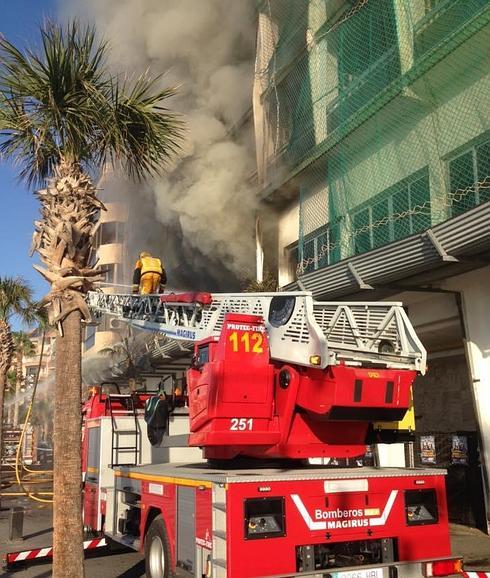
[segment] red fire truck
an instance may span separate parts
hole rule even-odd
[[[410,429],[411,388],[416,375],[425,372],[426,354],[400,303],[315,303],[308,292],[269,294],[193,294],[142,296],[91,293],[87,301],[96,315],[110,314],[138,328],[155,332],[161,353],[169,358],[184,351],[192,355],[185,388],[151,395],[147,392],[120,393],[114,385],[94,389],[84,408],[84,521],[86,529],[145,554],[147,577],[242,578],[305,576],[321,578],[402,578],[444,576],[462,573],[462,561],[451,554],[443,470],[415,468],[329,467],[323,464],[341,459],[352,465],[366,452],[366,444],[401,439],[401,429]]]
[[[462,572],[462,561],[451,555],[443,470],[414,468],[332,467],[309,465],[310,458],[349,458],[350,463],[365,452],[367,443],[396,436],[410,409],[412,384],[416,375],[425,371],[426,355],[400,303],[318,303],[308,293],[142,296],[91,294],[88,303],[97,314],[112,314],[134,326],[163,333],[167,355],[180,339],[179,349],[193,348],[183,406],[177,410],[165,394],[152,402],[149,439],[144,434],[146,393],[125,394],[96,391],[85,407],[85,526],[145,554],[148,578],[179,576],[234,578],[306,576],[337,578],[388,578],[420,576],[445,576]]]

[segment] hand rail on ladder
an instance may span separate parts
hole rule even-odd
[[[139,449],[139,441],[140,432],[133,394],[108,394],[106,400],[109,410],[109,414],[111,418],[111,467],[122,466],[138,465]],[[121,429],[118,424],[117,420],[124,417],[133,417],[134,421],[134,429]],[[119,462],[119,451],[125,453],[134,452],[134,458],[133,462]],[[127,445],[121,446],[119,437],[123,435],[125,436],[134,435],[134,445]],[[113,402],[118,401],[126,408],[120,409],[114,409]]]
[[[212,294],[208,303],[179,301],[179,295],[174,296],[173,302],[159,295],[136,295],[88,292],[87,303],[95,316],[110,315],[137,328],[162,334],[171,339],[189,344],[210,337],[219,337],[226,313],[242,313],[264,317],[269,338],[272,359],[310,367],[312,358],[321,357],[321,368],[341,362],[352,365],[373,365],[381,367],[411,369],[424,373],[426,368],[426,351],[417,336],[400,302],[315,302],[309,292],[248,293]]]

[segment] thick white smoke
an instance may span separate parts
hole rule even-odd
[[[78,15],[95,23],[100,33],[109,39],[112,50],[112,66],[119,72],[141,72],[148,68],[152,74],[166,73],[163,83],[180,86],[179,95],[166,105],[182,113],[187,123],[187,138],[180,158],[166,175],[149,186],[154,196],[156,219],[181,236],[184,250],[193,255],[193,250],[236,274],[253,271],[254,255],[254,191],[249,181],[255,167],[251,122],[241,124],[251,106],[255,29],[253,0],[87,0],[80,2],[73,1],[69,9],[65,6],[66,16]],[[179,255],[167,255],[168,247],[161,247],[165,261],[179,263]],[[144,222],[137,225],[147,229],[153,224]],[[139,239],[145,243],[144,232]],[[134,213],[130,218],[139,219]]]

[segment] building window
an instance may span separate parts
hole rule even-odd
[[[455,35],[467,23],[482,12],[487,6],[489,0],[425,0],[425,15],[414,25],[414,51],[416,58],[418,58],[447,41],[448,38]]]
[[[456,216],[486,201],[490,200],[490,139],[475,145],[456,157],[450,160],[448,164],[451,196],[451,212],[452,216]]]
[[[430,190],[428,168],[398,183],[374,198],[368,205],[352,214],[352,223],[354,235],[354,253],[359,254],[422,231],[430,227],[431,223],[430,208]]]
[[[111,244],[116,243],[121,243],[124,241],[125,227],[125,223],[121,222],[103,222],[99,227],[96,233],[95,243],[97,247],[101,245]]]
[[[293,244],[293,245],[286,247],[285,251],[286,259],[286,265],[287,269],[288,277],[293,280],[297,279],[298,257],[298,243]]]
[[[299,251],[299,257],[302,275],[322,268],[332,264],[340,260],[340,249],[339,245],[340,235],[340,229],[339,225],[331,225],[329,224],[318,229],[304,238],[302,245],[302,251]]]
[[[101,224],[100,231],[100,244],[103,245],[115,243],[117,242],[117,223],[113,222],[106,222]]]
[[[366,78],[366,73],[373,73],[373,67],[382,62],[387,66],[384,60],[388,54],[394,53],[394,63],[398,62],[398,42],[395,12],[392,0],[380,0],[372,6],[368,4],[360,11],[345,21],[343,27],[339,27],[339,37],[338,41],[339,47],[339,84],[342,89],[346,89],[353,83]],[[390,72],[385,70],[383,76]],[[399,66],[395,73],[399,74]]]
[[[34,385],[36,376],[37,374],[37,366],[27,366],[25,370],[25,383],[27,387],[31,387]]]
[[[346,20],[332,32],[330,43],[337,53],[339,98],[327,105],[328,131],[334,130],[343,124],[355,113],[379,96],[380,92],[400,75],[400,63],[396,20],[393,0],[380,0],[373,3],[368,1],[362,8]]]
[[[84,343],[84,347],[85,351],[86,351],[93,347],[95,344],[96,326],[94,325],[88,325],[86,328],[85,338]]]
[[[101,268],[99,269],[108,270],[105,274],[104,283],[109,284],[114,284],[116,281],[116,265],[114,264],[104,264],[99,266]]]

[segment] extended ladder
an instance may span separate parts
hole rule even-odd
[[[425,373],[426,351],[417,336],[400,302],[315,302],[309,292],[157,295],[136,295],[90,292],[87,298],[88,304],[95,316],[107,314],[138,328],[163,334],[173,342],[180,341],[185,346],[208,337],[219,336],[227,312],[263,316],[268,331],[271,355],[274,359],[305,366],[314,365],[312,358],[320,356],[322,368],[341,362],[352,365],[370,365],[379,367],[413,369]]]

